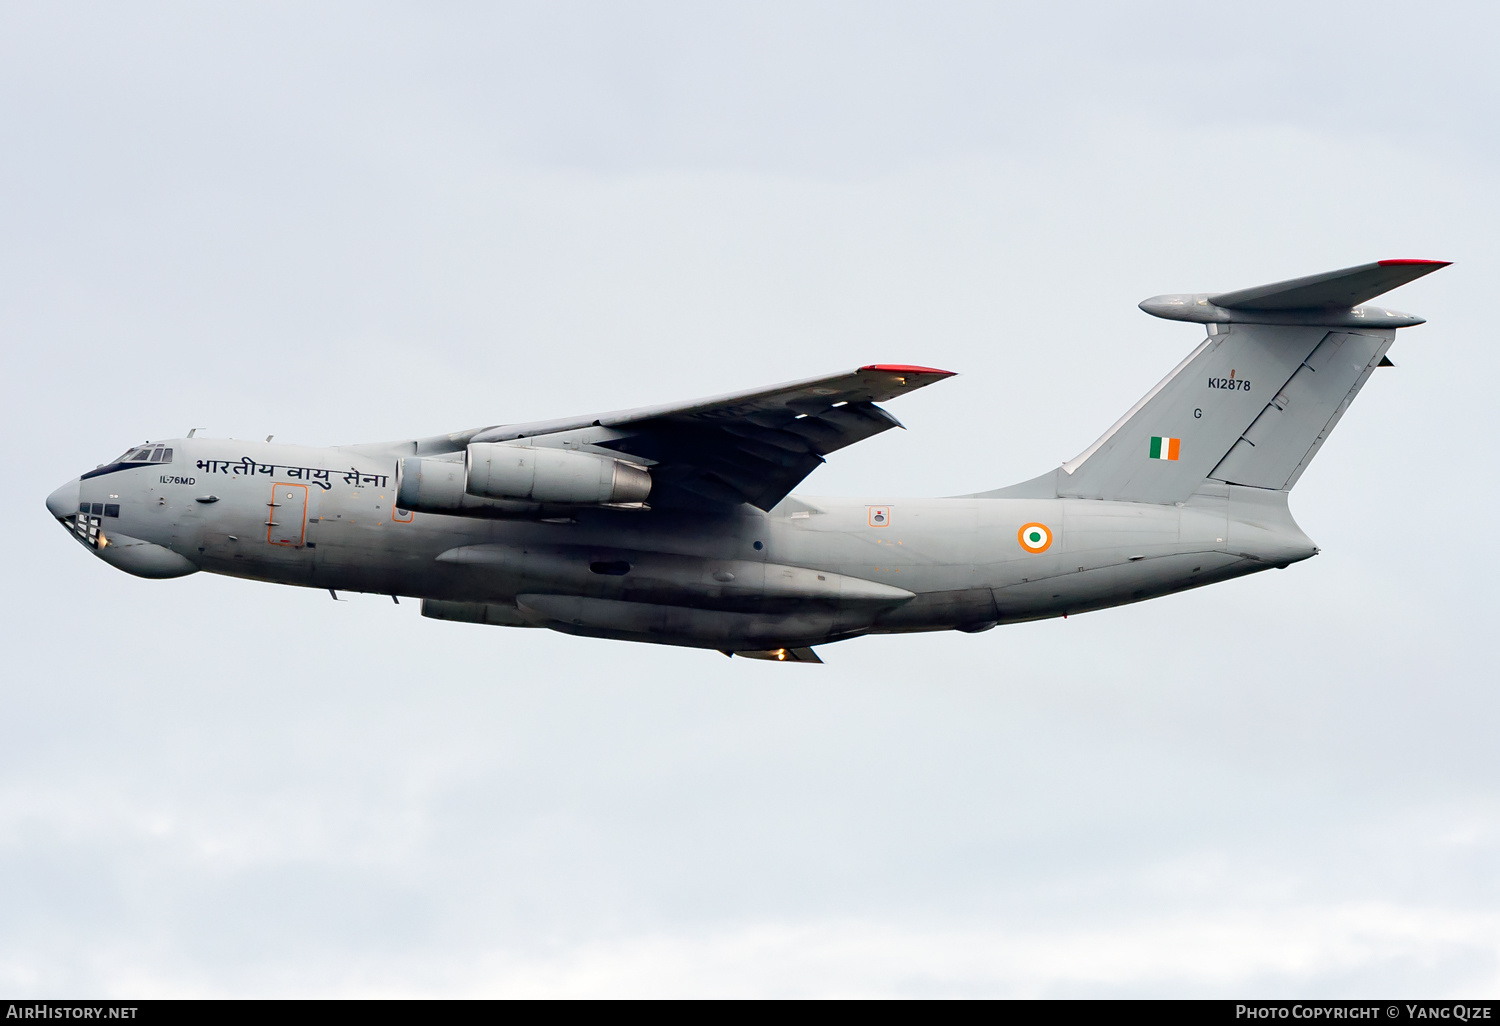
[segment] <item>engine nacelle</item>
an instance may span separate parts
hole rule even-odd
[[[536,503],[495,500],[472,496],[464,491],[465,471],[463,462],[453,459],[411,457],[398,460],[396,479],[396,506],[401,510],[462,516],[499,518],[525,516],[536,513],[541,507]]]
[[[591,453],[499,443],[475,443],[468,446],[465,458],[465,491],[474,497],[564,505],[593,505],[644,502],[653,484],[647,469],[617,459]]]

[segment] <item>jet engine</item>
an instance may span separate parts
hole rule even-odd
[[[536,503],[499,501],[471,496],[464,491],[465,475],[463,463],[456,459],[410,457],[398,460],[396,478],[396,506],[401,509],[419,512],[478,517],[502,517],[524,516],[535,513],[540,508]]]
[[[396,475],[397,505],[400,509],[464,516],[504,518],[535,515],[548,506],[638,505],[649,495],[652,483],[649,473],[642,467],[606,456],[565,450],[497,443],[470,444],[462,462],[454,458],[407,458],[399,460]]]
[[[476,443],[468,445],[465,458],[465,492],[472,496],[494,499],[528,501],[544,504],[577,505],[630,504],[644,502],[653,486],[649,472],[640,466],[598,454],[497,443]]]

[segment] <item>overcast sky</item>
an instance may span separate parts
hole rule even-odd
[[[511,995],[1494,996],[1500,989],[1500,700],[1495,656],[1497,347],[1498,9],[1485,4],[903,4],[797,3],[0,5],[0,414],[10,443],[0,513],[12,553],[0,632],[0,993],[33,996]],[[808,495],[947,495],[1014,483],[1076,455],[1196,344],[1202,329],[1145,317],[1134,304],[1158,292],[1230,290],[1391,256],[1457,262],[1386,300],[1431,322],[1406,331],[1292,496],[1293,513],[1324,552],[1297,567],[1122,609],[968,635],[868,638],[826,648],[821,668],[421,619],[416,605],[197,576],[143,582],[87,556],[44,511],[52,488],[139,441],[187,433],[326,444],[402,437],[696,397],[881,361],[947,366],[962,375],[890,405],[907,426],[839,453],[799,489]]]

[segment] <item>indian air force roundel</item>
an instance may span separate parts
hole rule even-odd
[[[1039,523],[1029,523],[1022,526],[1018,532],[1018,540],[1021,547],[1029,553],[1038,554],[1044,552],[1050,547],[1053,538],[1052,533],[1046,525]]]

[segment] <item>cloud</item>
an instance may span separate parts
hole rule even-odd
[[[960,928],[882,921],[765,922],[692,933],[650,933],[535,951],[497,949],[448,953],[421,952],[352,971],[285,964],[211,979],[164,975],[136,952],[119,950],[97,958],[96,968],[107,991],[138,996],[233,996],[262,992],[307,996],[570,998],[705,997],[839,997],[872,998],[939,996],[1042,998],[1230,996],[1247,999],[1286,996],[1391,999],[1424,980],[1427,995],[1441,999],[1489,992],[1496,985],[1499,920],[1491,914],[1366,902],[1264,909],[1238,908],[1140,919],[1077,929],[991,926]],[[21,972],[6,981],[19,988],[42,975]]]

